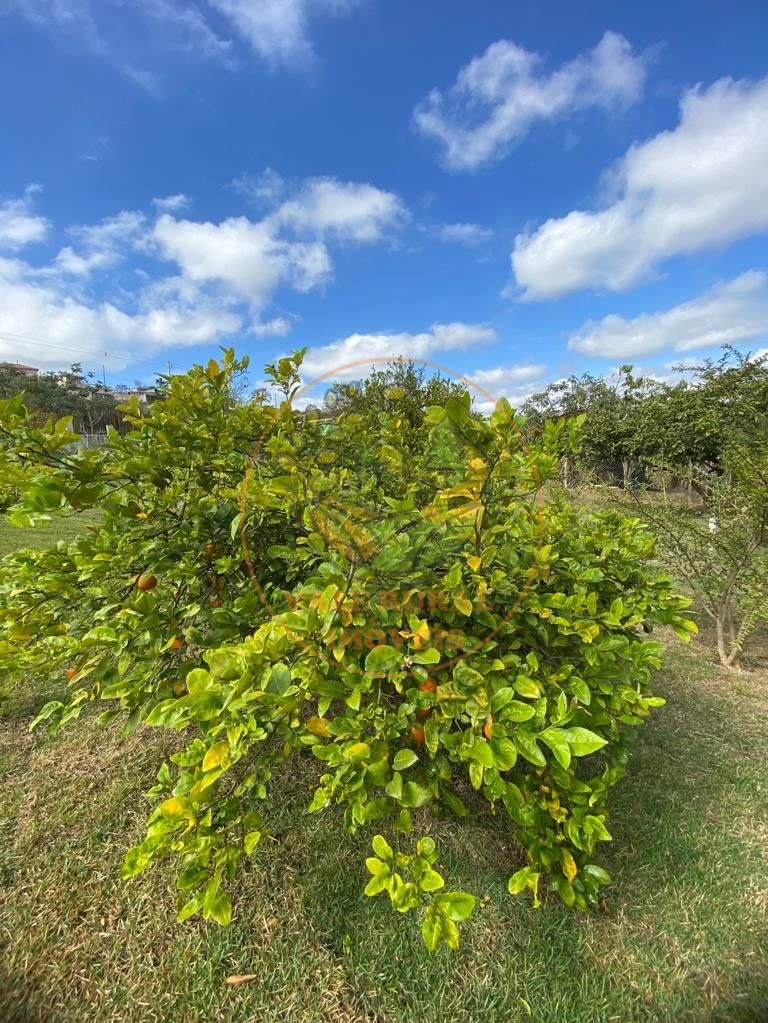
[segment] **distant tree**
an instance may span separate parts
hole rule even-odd
[[[103,433],[108,425],[117,426],[122,419],[116,409],[120,401],[114,394],[95,384],[83,372],[80,364],[73,364],[69,370],[42,373],[35,377],[27,377],[10,367],[0,367],[0,399],[7,399],[23,392],[26,407],[41,420],[72,416],[74,429],[79,433]]]
[[[444,405],[450,397],[459,396],[467,391],[466,386],[438,374],[428,376],[425,368],[410,361],[393,360],[382,369],[376,369],[365,379],[347,383],[334,383],[325,394],[325,407],[335,416],[346,414],[357,414],[368,418],[382,413],[398,415],[414,437],[423,426],[427,409],[433,406]]]

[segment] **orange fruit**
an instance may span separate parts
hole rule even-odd
[[[421,726],[417,725],[413,725],[411,728],[411,733],[412,737],[417,744],[423,744],[425,735],[424,730]]]
[[[73,667],[69,667],[66,672],[66,676],[68,680],[72,680],[77,673],[77,668]]]
[[[184,638],[179,636],[174,638],[169,645],[169,649],[172,651],[177,651],[183,646],[185,642]]]
[[[421,719],[427,719],[431,714],[431,708],[417,708],[416,713],[417,717]]]
[[[205,558],[213,558],[216,552],[216,547],[213,541],[209,541],[206,545],[204,552]]]
[[[138,589],[143,592],[147,592],[150,591],[156,587],[158,580],[154,575],[147,575],[146,573],[139,576],[136,584]]]
[[[419,691],[424,692],[434,693],[436,691],[437,687],[435,680],[430,678],[426,680],[419,685]]]
[[[483,727],[483,732],[486,739],[490,740],[492,735],[492,722],[491,718],[488,718],[485,723]]]

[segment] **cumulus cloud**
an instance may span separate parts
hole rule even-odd
[[[493,43],[483,55],[474,59],[460,70],[455,84],[444,93],[435,88],[416,108],[413,117],[415,129],[441,146],[443,162],[450,170],[467,171],[501,158],[539,122],[551,121],[592,107],[601,109],[622,108],[640,99],[646,72],[642,59],[634,55],[627,39],[613,32],[606,32],[595,48],[548,73],[542,69],[542,57],[506,39]]]
[[[333,273],[332,246],[377,241],[387,227],[406,216],[399,198],[370,185],[314,179],[296,185],[292,198],[255,221],[241,215],[218,222],[195,220],[174,214],[187,203],[181,194],[154,201],[157,218],[148,218],[143,212],[124,210],[95,224],[69,228],[69,241],[48,263],[31,263],[18,258],[0,258],[0,333],[12,338],[0,355],[32,362],[37,347],[52,346],[48,362],[45,351],[34,359],[37,365],[64,365],[92,351],[96,354],[118,347],[127,358],[171,346],[215,342],[238,332],[255,337],[287,335],[293,323],[289,315],[268,317],[268,308],[280,288],[303,292],[326,285]],[[0,207],[0,244],[13,254],[25,244],[46,239],[50,224],[30,211],[33,189]]]
[[[327,382],[331,380],[354,380],[365,376],[378,365],[374,360],[385,362],[392,357],[428,360],[436,353],[467,349],[496,341],[496,331],[488,325],[456,322],[445,324],[435,324],[421,333],[390,333],[354,334],[330,344],[310,349],[303,363],[302,372],[305,380],[310,381],[324,376]]]
[[[764,272],[750,271],[730,281],[718,285],[699,297],[670,309],[629,319],[612,314],[598,322],[590,321],[569,338],[568,347],[584,354],[622,360],[646,356],[663,350],[688,351],[693,349],[749,342],[768,337],[768,275]]]
[[[32,212],[31,206],[33,193],[38,190],[37,186],[29,186],[23,198],[10,200],[0,204],[0,249],[16,251],[30,244],[46,240],[50,225],[47,219]]]
[[[531,234],[518,234],[512,256],[513,277],[528,299],[550,298],[590,286],[620,291],[643,279],[670,257],[725,245],[768,229],[768,77],[755,83],[722,79],[707,89],[693,88],[682,97],[679,126],[630,149],[612,175],[617,197],[607,208],[594,212],[575,210],[560,219],[550,219]]]
[[[285,188],[285,183],[282,177],[270,167],[266,167],[260,174],[255,175],[244,172],[230,182],[229,187],[240,194],[252,204],[256,206],[271,205],[280,198]]]
[[[125,257],[133,244],[138,242],[143,235],[146,221],[143,214],[133,211],[122,211],[116,216],[104,219],[96,225],[71,228],[69,234],[73,236],[80,250],[68,245],[60,250],[54,261],[54,270],[78,276],[85,276],[96,270],[103,269],[114,265]]]
[[[164,301],[151,307],[141,300],[138,308],[127,311],[110,302],[89,302],[76,296],[60,278],[42,279],[20,260],[0,259],[0,358],[29,362],[40,367],[60,367],[74,361],[97,362],[108,352],[114,369],[163,347],[209,343],[234,332],[241,323],[236,313],[200,295],[192,302],[169,294]]]
[[[478,411],[488,414],[493,411],[496,403],[502,397],[507,398],[513,407],[517,408],[531,395],[546,386],[547,366],[542,364],[525,364],[503,365],[487,369],[478,369],[467,375],[467,379],[472,381],[478,390],[473,390],[474,403]]]
[[[178,193],[170,196],[154,198],[151,202],[159,212],[177,212],[187,208],[190,203],[189,197],[182,193]]]
[[[257,337],[270,336],[285,336],[290,333],[292,327],[292,323],[287,317],[279,316],[271,319],[265,322],[253,324],[248,332]]]
[[[441,240],[450,243],[456,243],[471,247],[480,245],[490,240],[493,236],[493,230],[473,223],[453,223],[438,225],[432,229],[432,233]]]
[[[265,304],[280,283],[287,283],[300,291],[308,291],[323,284],[330,278],[332,267],[329,253],[322,242],[290,242],[276,236],[271,224],[265,221],[254,223],[244,217],[230,218],[218,224],[176,219],[165,213],[158,220],[153,231],[153,238],[164,258],[175,261],[190,280],[198,282],[216,281],[231,287],[240,297],[257,307]]]
[[[299,234],[334,235],[340,239],[357,242],[370,242],[378,240],[385,230],[402,222],[408,215],[398,196],[368,184],[345,182],[330,178],[317,178],[308,180],[295,196],[284,203],[272,216],[274,222],[290,227]]]
[[[274,66],[278,65],[301,66],[311,62],[314,54],[309,36],[309,22],[313,17],[325,14],[346,14],[357,5],[358,0],[209,0],[210,4],[230,20],[233,27],[258,55]]]

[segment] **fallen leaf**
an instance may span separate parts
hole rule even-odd
[[[244,975],[230,975],[225,979],[225,983],[232,986],[241,984],[258,978],[258,975],[254,974],[246,974]]]

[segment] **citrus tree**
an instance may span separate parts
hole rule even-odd
[[[233,880],[242,857],[254,855],[269,826],[267,794],[291,757],[310,757],[318,766],[308,813],[342,811],[348,830],[374,828],[366,894],[387,896],[398,911],[418,910],[427,947],[458,945],[458,923],[471,915],[476,896],[446,889],[429,829],[430,812],[464,815],[480,805],[507,815],[528,862],[509,876],[510,893],[554,891],[570,908],[587,909],[610,878],[599,862],[599,843],[609,840],[607,798],[628,760],[624,734],[663,702],[648,687],[663,648],[647,636],[660,623],[686,636],[696,627],[681,615],[686,603],[654,565],[654,543],[638,521],[615,510],[578,510],[560,496],[544,502],[542,485],[556,470],[566,430],[575,445],[575,423],[551,424],[533,448],[521,446],[515,415],[503,400],[487,420],[472,413],[469,394],[453,394],[425,414],[418,458],[397,406],[373,415],[340,412],[329,425],[290,406],[299,384],[301,352],[268,368],[287,399],[280,408],[236,401],[232,384],[244,366],[228,351],[221,362],[169,379],[162,402],[123,409],[132,429],[122,437],[112,432],[104,448],[70,453],[67,422],[34,426],[19,399],[0,404],[1,467],[24,466],[25,492],[11,519],[26,525],[95,506],[102,517],[78,539],[41,551],[21,551],[6,559],[0,587],[0,654],[6,679],[25,685],[34,675],[67,674],[69,697],[46,705],[37,718],[58,725],[96,704],[105,718],[123,716],[127,726],[176,729],[187,745],[159,767],[145,840],[126,854],[123,876],[137,875],[163,856],[178,859],[178,918],[198,914],[228,924]]]

